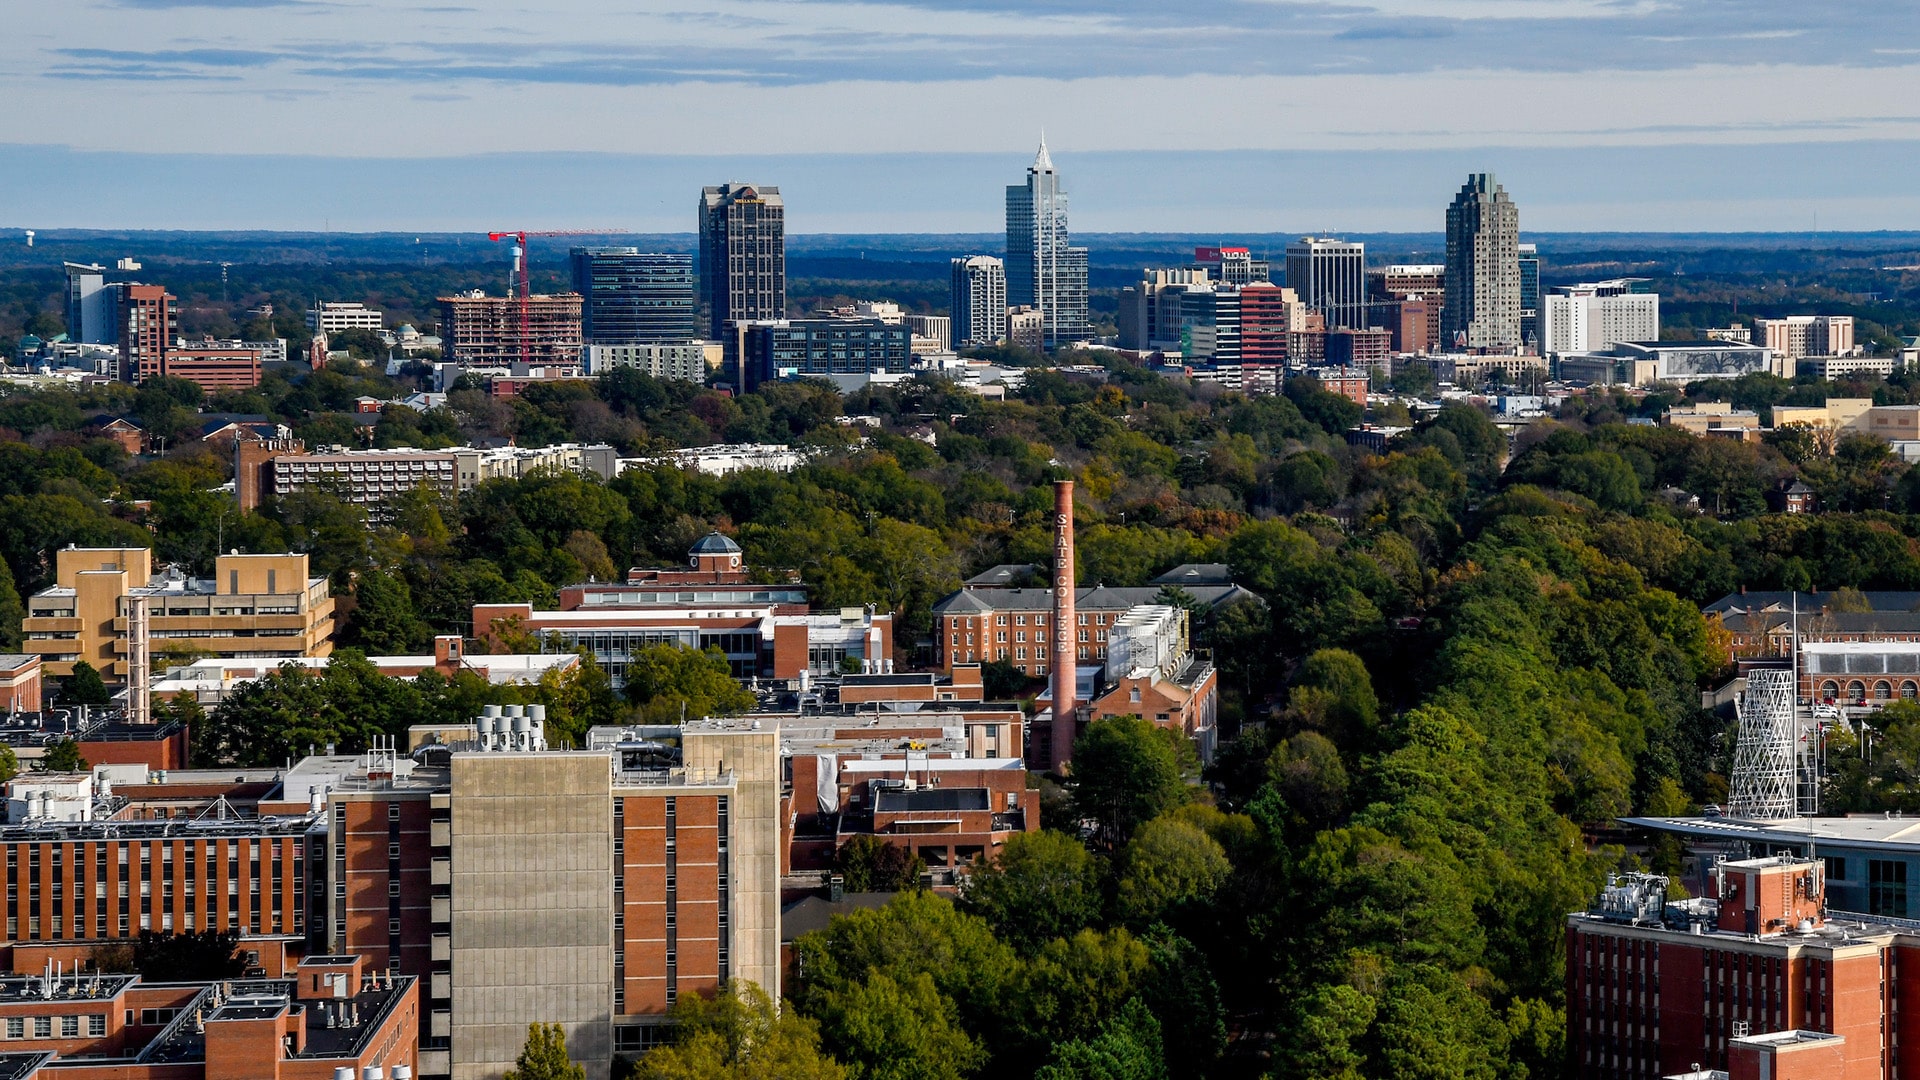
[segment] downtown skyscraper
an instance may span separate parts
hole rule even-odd
[[[728,324],[786,318],[786,287],[784,245],[784,205],[778,188],[736,182],[703,188],[699,224],[700,254],[699,277],[701,303],[708,313],[708,337],[724,341]]]
[[[1044,343],[1049,349],[1087,337],[1089,332],[1087,320],[1087,248],[1070,246],[1067,218],[1067,196],[1043,139],[1024,184],[1006,187],[1007,256],[1006,261],[1007,302],[1011,306],[1034,306],[1041,311]]]
[[[1471,174],[1446,211],[1446,269],[1441,348],[1508,350],[1521,344],[1521,272],[1519,260],[1517,208],[1492,174]]]

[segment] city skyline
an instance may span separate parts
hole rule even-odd
[[[1486,170],[1508,176],[1542,229],[1920,227],[1920,197],[1896,182],[1920,163],[1920,120],[1895,104],[1920,85],[1920,51],[1888,45],[1912,35],[1916,14],[1875,4],[1745,5],[1736,18],[1706,1],[1542,3],[1538,0],[1378,0],[1338,6],[1231,3],[1195,15],[1142,4],[918,0],[871,4],[724,0],[697,11],[664,3],[615,12],[604,0],[568,0],[533,11],[490,0],[447,5],[346,7],[317,0],[88,0],[68,5],[9,5],[15,48],[0,64],[0,82],[15,107],[0,117],[0,202],[16,227],[487,228],[480,217],[510,214],[544,227],[662,228],[695,176],[774,175],[807,210],[793,232],[987,231],[996,213],[991,196],[926,199],[1004,172],[1045,128],[1057,161],[1075,176],[1078,228],[1089,231],[1245,228],[1306,233],[1414,228],[1452,175]]]

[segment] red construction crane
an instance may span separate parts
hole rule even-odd
[[[512,277],[518,296],[518,330],[520,359],[523,364],[531,362],[530,321],[530,288],[528,268],[527,239],[531,237],[600,236],[612,235],[614,230],[506,230],[487,233],[489,241],[514,240]]]

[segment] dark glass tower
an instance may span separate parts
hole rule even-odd
[[[572,248],[573,288],[583,297],[583,333],[588,344],[648,344],[692,341],[697,335],[692,255],[644,252],[632,247]]]
[[[778,188],[735,182],[704,188],[700,208],[700,300],[707,313],[708,337],[724,340],[728,323],[785,318],[784,207]]]

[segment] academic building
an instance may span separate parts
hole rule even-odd
[[[129,600],[146,600],[151,652],[189,651],[221,657],[291,658],[329,655],[334,640],[334,604],[326,577],[310,577],[307,554],[220,554],[212,578],[189,578],[174,567],[155,572],[150,548],[66,548],[56,552],[56,584],[28,598],[22,651],[41,657],[47,676],[64,677],[83,659],[110,682],[123,682],[127,674]]]

